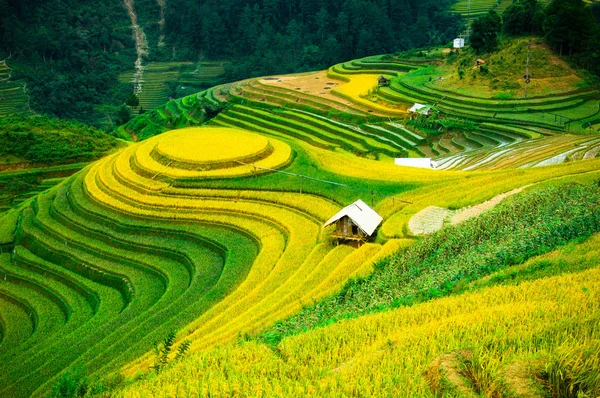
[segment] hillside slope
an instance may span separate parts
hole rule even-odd
[[[237,374],[219,371],[238,367],[235,357],[258,358],[281,374],[279,382],[268,382],[251,370],[247,379],[268,396],[326,394],[338,387],[349,394],[387,394],[394,379],[382,378],[369,385],[358,367],[355,382],[342,386],[344,370],[354,370],[353,363],[380,357],[397,363],[403,349],[390,356],[378,348],[342,358],[321,344],[313,357],[286,351],[287,345],[333,328],[285,338],[307,328],[400,305],[414,304],[415,312],[461,301],[419,302],[458,292],[472,281],[486,287],[485,277],[495,272],[498,279],[535,255],[562,251],[564,243],[580,244],[598,229],[599,138],[580,128],[567,133],[564,123],[542,118],[549,111],[573,113],[574,126],[598,112],[597,91],[591,86],[576,92],[555,82],[547,85],[561,94],[528,99],[468,96],[455,87],[440,95],[428,76],[457,73],[451,66],[471,55],[449,55],[440,48],[426,53],[414,52],[364,58],[332,66],[328,71],[250,79],[218,86],[172,102],[135,118],[120,131],[140,140],[99,160],[0,217],[0,396],[42,396],[83,372],[92,379],[116,375],[109,384],[142,376],[141,391],[162,386],[156,394],[173,395],[183,380],[190,394],[228,395],[250,391]],[[552,275],[558,278],[529,284],[533,303],[521,298],[526,287],[506,288],[502,301],[493,302],[496,290],[473,293],[475,300],[483,300],[498,317],[474,323],[470,308],[463,315],[474,341],[492,339],[500,332],[491,327],[498,319],[524,322],[510,343],[527,345],[536,333],[552,333],[546,322],[559,322],[559,334],[574,328],[569,315],[558,309],[539,315],[540,302],[559,302],[568,296],[570,313],[584,320],[596,317],[596,285],[590,284],[583,293],[574,293],[583,276],[559,276],[563,270],[579,271],[597,266],[593,249],[586,266],[533,267],[532,278]],[[458,210],[524,187],[533,192],[517,195],[490,213],[427,238],[414,237],[407,226],[410,219],[429,205]],[[498,351],[482,352],[490,346],[456,342],[452,341],[424,354],[416,367],[404,368],[404,375],[419,382],[405,388],[418,394],[435,394],[419,375],[441,355],[468,348],[473,352],[452,360],[472,364],[473,381],[486,379],[471,389],[496,391],[500,368],[478,368],[479,358],[495,357]],[[323,223],[342,208],[360,198],[385,218],[372,240],[359,245],[338,245]],[[572,361],[581,352],[595,352],[596,346],[578,342],[564,346],[551,337],[543,341],[545,352],[524,349],[514,355],[515,362],[536,354],[545,365]],[[394,158],[439,153],[434,160],[443,165],[439,150],[451,144],[472,162],[455,162],[458,171],[395,166]],[[79,139],[80,154],[102,152],[117,140],[87,140],[65,128],[62,138]],[[195,385],[173,371],[200,363],[206,357],[209,382]],[[434,99],[439,112],[430,117],[410,116],[405,109],[419,98]],[[389,327],[390,351],[404,332],[381,313],[381,329]],[[522,303],[523,316],[503,316],[512,303]],[[582,81],[566,65],[559,65],[575,86]],[[584,323],[576,325],[577,334],[595,336]],[[389,76],[390,86],[378,88],[377,82],[380,75]],[[193,356],[189,362],[174,363],[176,354]],[[238,344],[261,335],[272,345],[257,342]],[[594,377],[584,388],[585,393],[597,391]],[[547,284],[555,284],[562,295],[552,297]],[[564,388],[548,375],[548,388]],[[452,323],[461,317],[442,310]],[[512,366],[512,358],[503,358],[502,366]],[[309,373],[287,375],[290,368]],[[36,134],[16,133],[34,139]]]

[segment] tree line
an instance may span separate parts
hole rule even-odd
[[[166,18],[167,37],[176,57],[183,59],[196,59],[204,57],[211,59],[235,59],[228,71],[228,78],[233,80],[254,76],[312,70],[327,67],[335,63],[363,56],[386,53],[446,43],[458,34],[461,24],[460,17],[447,11],[455,0],[201,0],[169,0]],[[186,19],[181,17],[182,9],[187,15]]]
[[[583,0],[552,0],[546,7],[539,0],[514,0],[512,4],[500,15],[492,11],[474,21],[470,45],[478,52],[482,53],[495,51],[498,45],[499,35],[504,34],[509,36],[532,35],[540,35],[544,36],[549,45],[562,56],[567,56],[577,65],[587,69],[596,75],[600,75],[600,7],[588,7]]]

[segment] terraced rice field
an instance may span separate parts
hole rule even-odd
[[[139,96],[141,107],[146,110],[151,110],[164,104],[170,100],[170,95],[177,97],[181,97],[189,95],[207,87],[213,86],[219,83],[219,79],[224,72],[224,64],[219,62],[205,62],[196,64],[189,62],[179,62],[167,63],[155,62],[144,66],[143,81],[141,84],[142,90]],[[134,72],[126,72],[121,75],[120,79],[124,82],[134,82]],[[170,91],[169,85],[176,85],[175,92]],[[133,111],[139,113],[139,106]]]
[[[378,201],[376,209],[387,217],[381,231],[390,237],[403,235],[408,217],[436,196],[440,206],[471,204],[518,185],[597,170],[597,161],[575,162],[566,166],[530,169],[516,176],[509,172],[469,176],[454,172],[412,171],[379,161],[362,159],[351,153],[321,149],[302,140],[273,134],[261,135],[234,128],[207,127],[172,131],[129,147],[94,164],[0,218],[0,317],[2,321],[0,395],[14,396],[39,395],[49,388],[59,374],[80,361],[97,376],[122,368],[129,377],[153,365],[152,343],[163,338],[172,329],[179,329],[178,340],[189,339],[194,353],[234,340],[241,335],[255,333],[300,310],[302,306],[339,290],[350,277],[369,274],[378,260],[402,246],[404,241],[391,239],[384,245],[371,243],[358,248],[332,245],[322,223],[341,208],[342,188],[312,187],[308,184],[291,189],[274,169],[287,167],[291,172],[310,157],[312,164],[339,175],[360,176],[366,170],[378,190],[412,186],[414,191]],[[407,199],[411,206],[395,199]]]
[[[470,0],[470,13],[469,10],[469,0],[460,0],[451,7],[451,11],[458,13],[465,18],[467,18],[471,21],[483,15],[492,10],[494,10],[501,15],[513,2],[510,0]],[[548,0],[541,0],[541,3],[546,4],[550,1]]]
[[[232,177],[260,178],[261,174],[288,164],[292,159],[291,147],[276,139],[234,129],[206,128],[175,131],[130,147],[99,162],[6,215],[1,221],[5,254],[0,257],[2,340],[1,395],[18,396],[41,393],[53,383],[53,377],[78,360],[99,374],[113,370],[145,353],[173,327],[193,340],[193,350],[232,339],[241,333],[249,333],[297,311],[302,304],[339,289],[349,277],[370,271],[370,259],[382,249],[373,243],[358,249],[331,246],[320,227],[328,215],[340,210],[339,204],[327,198],[306,194],[260,190],[184,188],[189,181],[211,179],[225,184]],[[131,369],[146,369],[150,360],[144,359]]]
[[[580,266],[582,271],[497,287],[488,280],[473,284],[489,287],[452,297],[346,320],[284,339],[274,351],[257,341],[231,343],[194,355],[190,360],[174,365],[161,376],[145,380],[123,390],[118,396],[141,397],[149,395],[165,397],[178,393],[193,396],[226,396],[251,392],[258,396],[327,396],[343,394],[350,396],[397,396],[399,385],[407,396],[432,397],[445,395],[470,397],[509,394],[517,396],[544,396],[543,386],[568,386],[572,379],[581,390],[597,391],[598,343],[598,284],[599,236],[595,235],[583,243],[571,245],[492,276],[497,278],[529,272],[544,265],[551,267],[561,263]],[[568,388],[556,391],[568,395]],[[546,380],[545,385],[532,380]]]
[[[582,119],[594,121],[594,92],[588,91],[515,102],[448,95],[402,83],[404,77],[431,66],[410,61],[384,61],[378,56],[334,66],[326,73],[255,79],[219,86],[171,102],[135,119],[127,126],[143,140],[89,166],[0,217],[0,396],[42,396],[56,381],[60,374],[82,362],[93,376],[119,371],[130,377],[149,370],[154,363],[152,344],[177,329],[176,348],[189,339],[192,352],[225,354],[229,343],[259,332],[321,298],[339,291],[350,278],[369,274],[381,259],[409,245],[413,237],[408,227],[409,220],[428,206],[457,210],[531,184],[574,179],[594,181],[600,177],[599,137],[566,134],[564,122],[536,118],[537,113],[580,111]],[[290,379],[281,391],[345,391],[349,394],[388,394],[391,379],[369,387],[366,374],[386,338],[399,345],[407,329],[384,317],[422,317],[419,307],[381,316],[399,328],[377,335],[373,352],[352,341],[352,348],[328,359],[322,337],[317,330],[303,341],[291,339],[280,352],[297,362],[286,363],[252,345],[243,355],[263,357],[281,375],[289,375],[290,369],[330,369],[335,362],[334,375],[354,368],[355,353],[362,369],[345,380],[334,377],[313,385],[299,386]],[[375,241],[357,248],[334,245],[322,223],[344,206],[361,197],[385,218]],[[404,108],[413,100],[434,101],[446,115],[474,122],[474,129],[429,133],[411,127]],[[393,157],[425,156],[435,157],[439,170],[422,170],[394,166]],[[486,320],[474,324],[470,314],[459,322],[471,328],[474,342],[489,325]],[[546,290],[506,291],[506,299],[531,293],[544,302]],[[373,84],[381,74],[393,78],[391,87],[374,89]],[[427,308],[438,320],[451,315],[445,307]],[[222,393],[224,384],[200,387],[200,393]],[[419,353],[419,364],[433,361],[438,352]],[[526,301],[518,300],[527,315],[540,313]],[[425,380],[417,378],[413,392],[423,392]],[[389,362],[377,362],[385,372],[396,372]],[[307,354],[316,348],[314,360],[326,367],[314,366]],[[486,294],[473,297],[474,302],[488,302]],[[215,114],[203,127],[208,107]],[[272,387],[262,378],[258,379],[266,392]],[[514,111],[516,107],[535,109],[533,113]],[[365,326],[357,320],[354,333]],[[490,108],[503,117],[489,116]],[[564,280],[576,286],[580,279]]]
[[[29,99],[25,91],[25,85],[21,82],[11,81],[12,71],[8,66],[5,61],[0,61],[0,117],[8,116],[12,114],[27,113],[29,112]]]
[[[204,104],[225,108],[210,124],[218,126],[234,126],[274,136],[298,139],[317,147],[333,150],[337,149],[372,158],[383,156],[398,157],[430,157],[442,169],[491,169],[511,167],[525,167],[598,157],[595,127],[600,114],[600,105],[597,91],[590,89],[572,92],[566,91],[550,96],[505,100],[470,96],[441,89],[430,80],[433,60],[424,64],[411,60],[385,61],[380,57],[369,57],[333,66],[328,72],[253,79],[213,88],[170,103],[157,110],[156,117],[172,127],[174,120],[180,126],[200,124],[199,111]],[[442,134],[426,134],[407,125],[408,115],[405,111],[415,103],[434,104],[445,119],[467,120],[473,123],[472,131],[452,130]],[[392,79],[390,86],[376,88],[380,74]],[[542,151],[534,151],[536,147],[546,148]]]

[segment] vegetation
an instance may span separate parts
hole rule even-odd
[[[95,160],[122,146],[116,138],[96,129],[76,122],[69,122],[45,117],[18,115],[14,115],[0,119],[0,201],[0,213],[49,188],[86,166],[90,161]]]
[[[346,59],[444,43],[454,38],[459,27],[459,19],[447,13],[447,8],[453,1],[363,1],[282,1],[204,1],[200,3],[187,0],[176,0],[169,5],[166,16],[167,40],[178,48],[178,56],[194,60],[199,53],[216,60],[231,57],[237,60],[227,69],[227,80],[231,81],[251,77],[319,69]],[[182,21],[179,12],[182,8],[188,10],[190,16]]]
[[[29,1],[25,3],[11,0],[3,0],[0,4],[0,34],[1,52],[7,57],[12,56],[13,78],[24,79],[27,83],[32,108],[39,113],[89,122],[104,118],[97,106],[103,104],[116,104],[124,102],[129,87],[118,84],[118,75],[126,63],[134,64],[134,50],[130,32],[117,28],[127,24],[127,17],[121,2],[105,1],[102,6],[78,1]]]
[[[12,163],[17,162],[42,163],[63,163],[77,161],[89,161],[100,157],[119,145],[116,139],[97,129],[75,122],[70,122],[44,117],[11,116],[0,119],[0,159],[10,157]]]
[[[276,342],[283,336],[346,317],[353,317],[384,308],[408,305],[454,292],[458,284],[478,279],[484,275],[505,267],[521,263],[530,257],[543,253],[576,238],[600,231],[598,210],[592,204],[600,199],[597,184],[583,186],[566,186],[532,193],[479,218],[454,228],[445,229],[431,238],[418,242],[403,253],[377,265],[375,272],[367,278],[355,281],[345,287],[341,293],[303,311],[289,320],[274,327],[264,338],[271,340],[276,336]]]
[[[499,15],[494,11],[490,11],[489,13],[477,19],[473,23],[473,30],[470,39],[470,46],[476,51],[480,53],[490,53],[495,51],[498,46],[498,35],[502,28],[502,21]]]
[[[23,5],[0,0],[0,12],[19,15],[0,27],[4,47],[40,40],[30,55],[14,53],[9,65],[24,76],[37,73],[31,62],[50,65],[79,83],[84,75],[62,46],[83,47],[77,54],[93,66],[111,59],[126,91],[120,100],[100,107],[100,95],[92,107],[117,127],[115,136],[139,141],[126,146],[116,138],[80,124],[41,117],[12,116],[0,122],[0,161],[0,250],[0,396],[390,396],[400,390],[411,396],[598,395],[598,261],[600,182],[600,102],[594,78],[572,66],[531,30],[549,34],[557,25],[536,1],[499,2],[475,1],[474,38],[481,32],[482,48],[457,50],[434,47],[397,52],[391,46],[444,43],[457,36],[458,18],[447,13],[449,2],[282,1],[150,1],[107,3],[104,10],[86,13],[89,5],[42,3]],[[341,244],[323,224],[343,207],[361,198],[384,218],[369,242]],[[187,93],[215,78],[326,65],[329,70],[247,79]],[[37,36],[44,26],[59,27],[64,19],[74,24],[52,51],[44,49],[48,42]],[[412,226],[426,214],[442,230],[423,237]],[[396,166],[396,158],[427,157],[422,168]],[[572,0],[554,0],[577,14],[578,22],[587,11]],[[387,54],[342,61],[342,57],[386,50]],[[136,54],[119,37],[135,33]],[[494,19],[493,32],[478,31],[486,17]],[[124,72],[122,65],[137,56],[135,73]],[[230,66],[206,60],[238,57]],[[147,110],[167,97],[191,94]],[[572,59],[587,52],[571,43]],[[45,23],[38,13],[55,4]],[[98,55],[95,45],[105,43],[107,55]],[[407,111],[417,103],[426,105],[419,112]],[[114,20],[96,21],[97,15],[115,16]],[[517,23],[522,15],[532,16],[530,23]],[[174,23],[182,8],[190,12]],[[530,76],[522,77],[528,61]],[[11,36],[19,31],[30,39]]]
[[[189,359],[169,369],[160,377],[135,383],[118,392],[116,396],[168,396],[167,391],[191,395],[229,396],[233,393],[261,396],[300,396],[304,395],[327,396],[334,394],[386,396],[395,394],[400,389],[414,396],[524,394],[541,395],[575,393],[593,396],[599,393],[597,331],[598,309],[598,238],[597,234],[587,240],[533,259],[523,265],[521,269],[538,268],[540,263],[563,264],[563,275],[501,285],[341,322],[285,339],[273,350],[256,341],[233,343],[192,355]],[[573,260],[573,252],[581,254]]]

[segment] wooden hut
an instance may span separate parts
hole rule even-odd
[[[429,116],[432,110],[432,106],[418,103],[415,103],[409,110],[408,108],[408,112],[411,116],[411,118],[414,118],[422,115],[425,116]]]
[[[359,243],[365,242],[368,238],[372,236],[382,221],[384,219],[365,203],[361,199],[344,208],[325,223],[324,228],[334,224],[336,225],[336,230],[332,235],[333,238],[350,241],[355,241]]]
[[[391,80],[382,75],[378,78],[378,86],[381,87],[386,87],[390,85]]]

